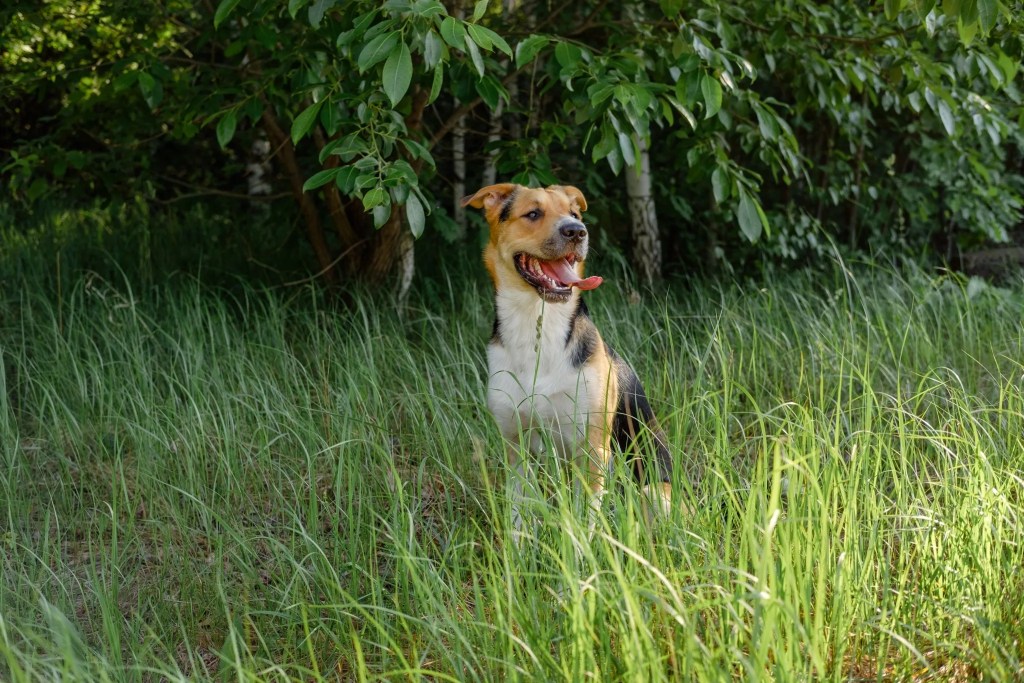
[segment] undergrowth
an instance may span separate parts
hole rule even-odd
[[[641,375],[677,458],[676,497],[685,504],[668,518],[646,521],[634,487],[613,483],[591,536],[584,504],[561,468],[535,467],[541,493],[529,507],[524,542],[511,540],[501,441],[483,403],[492,297],[482,279],[437,280],[399,317],[385,295],[362,293],[343,305],[312,288],[222,290],[187,282],[134,289],[123,281],[81,274],[59,290],[41,284],[3,288],[0,305],[0,679],[148,681],[219,677],[225,680],[1010,680],[1024,676],[1024,373],[1023,284],[1001,288],[923,270],[839,265],[825,272],[647,294],[638,306],[612,281],[587,296],[599,328]]]

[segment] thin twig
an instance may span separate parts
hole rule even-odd
[[[292,286],[306,283],[314,280],[329,272],[344,258],[352,251],[356,248],[367,242],[369,238],[365,238],[352,245],[344,251],[329,264],[322,269],[317,273],[302,279],[290,282],[283,283],[282,286]]]

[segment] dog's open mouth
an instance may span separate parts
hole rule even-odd
[[[575,270],[576,256],[572,254],[558,259],[542,260],[526,253],[518,253],[514,258],[516,268],[523,279],[536,288],[539,294],[546,299],[556,301],[568,300],[573,286],[583,290],[592,290],[599,286],[604,279],[599,276],[580,278]]]

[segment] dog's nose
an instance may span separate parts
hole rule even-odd
[[[582,223],[567,223],[560,226],[560,233],[564,238],[572,240],[581,240],[587,235],[587,231],[585,227]]]

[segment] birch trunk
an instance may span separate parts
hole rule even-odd
[[[642,285],[649,286],[661,279],[662,248],[653,194],[648,145],[644,139],[635,138],[639,153],[635,166],[626,168],[626,184],[633,239],[633,257],[634,265]]]

